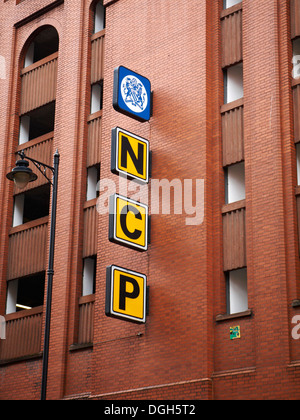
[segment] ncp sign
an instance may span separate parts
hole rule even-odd
[[[110,197],[109,232],[109,241],[117,243],[141,251],[147,251],[149,238],[149,223],[148,206],[118,194],[115,194]]]
[[[147,279],[145,275],[137,272],[113,265],[106,268],[106,299],[105,312],[107,316],[122,319],[129,320],[136,323],[146,323],[147,291]]]
[[[106,299],[105,312],[107,316],[139,323],[146,323],[147,278],[144,274],[123,268],[112,264],[106,271]],[[149,218],[148,205],[139,202],[122,195],[114,193],[109,199],[109,233],[108,237],[110,241],[139,251],[147,251],[149,240]],[[118,127],[112,129],[111,148],[111,172],[145,185],[149,183],[150,171],[150,158],[149,141],[143,138]],[[114,69],[113,106],[116,111],[142,122],[149,121],[152,111],[152,99],[151,84],[148,79],[122,66]]]

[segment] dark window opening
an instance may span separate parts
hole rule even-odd
[[[34,110],[27,114],[26,115],[30,117],[29,132],[29,136],[28,140],[31,140],[53,131],[54,131],[55,115],[55,101]]]
[[[16,311],[33,308],[38,306],[42,306],[44,301],[45,272],[32,275],[18,279],[18,285],[17,298]]]
[[[59,45],[59,39],[57,31],[54,27],[48,26],[37,34],[31,44],[29,45],[25,59],[24,68],[54,53],[58,51]]]
[[[6,313],[8,314],[20,311],[27,310],[43,305],[44,301],[45,275],[45,271],[41,272],[22,277],[21,278],[9,281],[7,287]]]
[[[50,195],[50,183],[42,186],[28,191],[24,193],[24,204],[23,219],[23,223],[38,219],[49,215]]]

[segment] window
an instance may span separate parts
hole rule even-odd
[[[226,204],[234,202],[245,199],[245,176],[244,161],[236,164],[231,165],[225,168],[225,200]]]
[[[102,1],[101,1],[99,2],[98,2],[95,8],[94,19],[94,33],[96,33],[104,29],[105,27],[105,9],[102,3]]]
[[[297,143],[296,146],[296,155],[297,171],[297,185],[300,185],[300,143]]]
[[[1,79],[5,80],[6,78],[6,61],[4,56],[0,55],[0,79]]]
[[[14,198],[14,202],[13,221],[13,227],[18,226],[23,224],[24,205],[25,193],[17,195]]]
[[[237,4],[242,2],[242,0],[224,0],[224,9],[230,8],[231,7]]]
[[[25,197],[24,200],[24,204],[23,223],[41,218],[49,215],[50,195],[50,185],[49,183],[45,185],[28,191],[24,193]]]
[[[59,40],[57,32],[54,27],[49,26],[46,27],[36,35],[34,39],[29,46],[27,50],[24,62],[24,68],[52,54],[58,51],[59,44]]]
[[[97,193],[98,195],[97,188],[97,184],[100,179],[100,164],[87,168],[87,188],[86,201],[91,200],[97,198]]]
[[[293,65],[293,78],[297,79],[298,78],[300,77],[300,38],[297,38],[293,40],[293,61],[292,59]]]
[[[13,222],[13,226],[18,226],[24,223],[44,217],[49,215],[50,195],[50,184],[46,184],[46,185],[36,188],[27,191],[21,194],[14,196],[14,205]]]
[[[8,314],[27,309],[43,305],[44,298],[45,276],[45,272],[42,272],[14,280],[8,281],[7,294],[6,313]]]
[[[91,86],[91,108],[90,113],[92,114],[102,109],[103,89],[103,83],[101,82],[97,83],[96,83]]]
[[[95,293],[95,289],[96,269],[96,256],[90,256],[92,257],[84,258],[83,261],[83,271],[82,292],[82,296],[86,296]]]
[[[20,145],[25,143],[29,141],[29,135],[30,123],[30,119],[29,115],[24,115],[20,117],[19,137],[19,143]]]
[[[238,65],[231,66],[224,70],[224,103],[229,103],[243,97],[243,67],[242,63],[236,64]]]
[[[38,108],[32,111],[25,115],[21,116],[20,120],[19,137],[19,144],[22,144],[48,133],[54,131],[55,117],[55,101]]]
[[[242,312],[248,310],[248,302],[247,279],[247,269],[245,268],[239,269],[227,272],[227,313],[232,314]]]

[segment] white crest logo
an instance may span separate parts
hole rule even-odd
[[[141,113],[146,109],[148,102],[148,96],[145,88],[142,82],[135,76],[127,76],[122,79],[121,85],[121,91],[122,97],[125,103],[131,111]]]

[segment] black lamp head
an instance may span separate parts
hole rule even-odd
[[[29,181],[30,182],[37,180],[37,175],[33,173],[31,169],[27,166],[29,166],[29,162],[27,160],[21,159],[16,162],[16,167],[9,173],[6,176],[9,180],[14,181],[16,186],[20,189],[24,189],[27,185]]]

